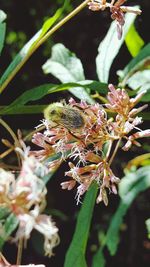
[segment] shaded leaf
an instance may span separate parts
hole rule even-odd
[[[24,105],[32,101],[35,101],[40,99],[46,95],[52,93],[70,89],[71,88],[77,86],[81,86],[83,89],[81,90],[84,90],[84,88],[87,88],[93,91],[97,91],[103,94],[107,93],[107,84],[102,83],[94,81],[85,80],[84,82],[76,83],[70,83],[58,85],[52,84],[45,84],[26,91],[8,106],[3,109],[0,109],[0,114],[22,114],[26,113],[26,114],[30,113],[34,113],[41,112],[45,106],[43,105],[39,110],[39,106],[31,108],[27,106],[25,107]],[[85,100],[84,96],[80,99]]]
[[[7,217],[7,218],[4,223],[1,227],[0,245],[0,250],[1,250],[4,244],[12,233],[16,228],[18,224],[18,220],[16,216],[12,213]]]
[[[86,194],[85,198],[78,216],[76,228],[73,237],[72,241],[66,255],[64,267],[71,267],[75,266],[82,267],[87,267],[85,256],[86,249],[88,238],[90,227],[96,197],[97,193],[97,185],[95,184],[94,183]]]
[[[136,14],[129,14],[129,13],[125,15],[125,20],[126,22],[124,27],[122,39],[120,40],[118,40],[116,27],[116,21],[112,22],[107,34],[103,41],[100,44],[98,48],[98,55],[96,59],[96,64],[97,74],[100,81],[106,83],[108,82],[109,74],[110,69],[113,61],[117,55],[124,41],[126,35],[130,27],[133,23],[136,17]]]
[[[133,25],[135,24],[132,24],[125,38],[125,42],[128,49],[130,53],[133,57],[137,56],[137,55],[140,51],[144,44],[144,41],[140,36],[136,30],[135,26]]]
[[[10,213],[10,210],[8,208],[4,207],[0,207],[0,220],[1,220],[5,217]]]

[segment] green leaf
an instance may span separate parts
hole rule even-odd
[[[93,184],[90,188],[86,195],[80,211],[78,217],[76,228],[73,237],[72,241],[66,255],[64,267],[71,267],[75,266],[80,267],[87,267],[85,256],[86,249],[88,238],[90,227],[96,197],[97,193],[97,185]]]
[[[98,91],[99,93],[106,94],[107,90],[107,84],[102,83],[94,81],[86,80],[85,81],[78,83],[70,83],[58,85],[52,84],[46,84],[36,87],[25,92],[14,101],[7,107],[3,108],[5,109],[0,109],[0,114],[22,114],[27,113],[25,114],[31,113],[35,113],[40,112],[44,109],[44,105],[39,108],[39,106],[31,107],[25,106],[25,104],[29,103],[29,102],[38,100],[48,94],[65,90],[69,90],[71,88],[79,86],[83,88],[82,90],[84,90],[84,88],[87,88],[93,91]],[[81,99],[85,100],[83,95]]]
[[[144,44],[144,41],[140,36],[136,30],[135,26],[133,25],[135,24],[132,24],[126,36],[125,41],[127,47],[130,53],[133,57],[137,56],[137,55],[140,51]]]
[[[138,93],[145,92],[145,94],[142,98],[142,101],[149,102],[150,100],[150,70],[141,70],[143,71],[138,71],[133,74],[127,81],[127,84],[131,89],[136,90],[137,90]]]
[[[10,213],[10,210],[8,208],[4,207],[0,207],[0,220],[1,220],[5,217]]]
[[[102,247],[99,249],[94,257],[97,265],[91,266],[94,267],[102,267],[100,266],[102,265],[98,266],[99,259],[100,261],[101,253],[106,245],[109,250],[111,255],[115,255],[115,254],[117,250],[120,239],[119,232],[120,234],[120,227],[123,221],[123,219],[128,210],[132,203],[139,193],[143,192],[144,191],[149,188],[150,188],[150,166],[145,166],[147,167],[143,167],[138,170],[134,172],[129,172],[121,181],[119,185],[119,194],[121,198],[121,200],[118,208],[111,220],[111,222],[107,232],[105,242],[104,242]]]
[[[52,51],[51,58],[47,60],[45,64],[42,67],[45,74],[51,74],[61,81],[62,83],[77,82],[85,80],[85,77],[83,67],[81,61],[77,58],[75,54],[73,53],[62,44],[58,43],[52,47]],[[93,102],[91,98],[84,88],[77,87],[75,88],[69,89],[70,92],[77,97],[81,99],[82,98],[89,102]]]
[[[148,232],[148,237],[150,240],[150,218],[148,219],[147,219],[145,223],[146,223],[146,227]]]
[[[65,0],[63,6],[57,10],[53,16],[46,20],[42,27],[42,31],[40,37],[44,36],[45,34],[52,26],[60,17],[66,8],[68,4],[70,1],[71,0]]]
[[[123,31],[123,35],[121,40],[118,40],[117,35],[116,23],[115,21],[111,23],[111,25],[107,34],[103,41],[100,44],[98,50],[98,55],[96,59],[96,63],[97,73],[98,77],[101,82],[108,83],[110,69],[113,61],[117,55],[124,41],[126,35],[130,27],[133,23],[136,17],[136,14],[127,13],[125,16],[125,20],[126,22]]]
[[[18,224],[18,220],[16,216],[12,213],[7,217],[7,220],[6,218],[5,222],[1,228],[0,244],[0,249],[1,251],[4,244],[8,239],[9,237],[16,228]]]
[[[62,12],[66,6],[66,5],[69,0],[65,0],[65,2],[62,8],[58,10],[59,11],[55,13],[55,15],[46,22],[44,24],[40,30],[30,39],[16,56],[5,71],[0,80],[0,86],[2,86],[4,82],[8,79],[9,76],[17,67],[24,59],[33,47],[34,45],[40,41],[44,34],[46,34],[46,31],[50,29],[50,28],[62,13]],[[0,94],[2,91],[0,87],[0,89]]]
[[[2,10],[0,10],[0,23],[2,23],[7,17],[6,13]]]
[[[4,19],[5,20],[7,16],[1,9],[0,12],[0,54],[1,54],[4,44],[6,29],[6,23],[3,23]]]
[[[118,72],[118,74],[120,77],[120,85],[123,87],[127,84],[128,80],[136,71],[143,70],[147,68],[149,68],[150,64],[149,62],[150,60],[150,43],[149,43],[142,49],[141,50],[137,56],[130,61],[128,65],[124,68],[124,70]]]
[[[93,258],[92,267],[105,267],[106,262],[103,252],[103,247],[101,247],[101,250],[100,248],[96,254],[95,254]]]
[[[44,36],[53,25],[61,16],[69,2],[71,1],[69,0],[65,0],[63,6],[57,10],[56,11],[54,15],[46,20],[43,25],[41,29],[40,34],[36,41],[34,42],[30,48],[31,49],[32,49],[34,45],[38,43],[40,39]]]
[[[111,223],[108,230],[106,238],[106,244],[111,254],[111,255],[115,255],[120,239],[119,235],[120,229],[121,224],[123,220],[123,218],[127,212],[128,208],[130,207],[132,203],[139,193],[144,191],[150,187],[150,166],[146,166],[141,168],[135,172],[133,173],[129,173],[122,179],[120,184],[119,187],[119,194],[121,198],[121,201],[119,206],[116,212],[111,221]]]
[[[63,83],[71,82],[75,82],[85,80],[84,72],[83,67],[81,62],[76,56],[76,55],[66,48],[63,44],[59,43],[52,47],[52,53],[51,58],[47,60],[45,64],[42,66],[44,73],[48,74],[49,73],[50,73],[60,80]]]

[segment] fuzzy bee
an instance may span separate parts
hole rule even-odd
[[[52,104],[51,104],[45,109],[44,114],[46,120],[51,121],[59,125],[61,125],[70,130],[74,130],[72,131],[78,130],[84,127],[85,123],[84,116],[79,110],[73,107],[72,108],[66,105],[65,107],[62,103],[57,102]]]

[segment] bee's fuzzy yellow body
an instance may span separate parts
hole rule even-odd
[[[81,111],[76,108],[72,107],[72,108],[67,106],[66,104],[65,106],[61,103],[58,102],[51,104],[45,109],[44,114],[46,120],[51,121],[57,124],[59,124],[70,130],[77,130],[83,128],[85,123],[84,118],[84,116]]]

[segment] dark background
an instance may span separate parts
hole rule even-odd
[[[68,23],[43,45],[36,52],[16,76],[1,96],[0,101],[0,105],[9,104],[18,96],[23,92],[36,86],[49,82],[58,82],[51,75],[45,76],[41,69],[42,64],[50,57],[52,45],[56,43],[61,42],[81,59],[85,70],[86,79],[97,79],[95,69],[95,58],[97,54],[97,49],[100,42],[105,36],[111,22],[109,12],[92,12],[87,9],[85,9]],[[71,240],[75,225],[75,220],[79,209],[74,198],[76,192],[61,191],[60,184],[64,179],[64,171],[68,168],[64,165],[56,174],[54,178],[49,182],[48,187],[49,192],[47,197],[48,205],[48,213],[52,214],[55,221],[60,230],[61,243],[55,250],[55,256],[50,259],[44,258],[40,252],[36,251],[35,247],[38,245],[40,251],[42,237],[33,232],[32,240],[28,242],[28,248],[24,251],[23,264],[34,263],[42,263],[47,266],[62,267],[66,251]],[[21,0],[1,0],[1,9],[7,13],[7,30],[5,47],[1,56],[0,75],[22,47],[40,28],[44,20],[48,17],[53,14],[63,1],[33,0],[19,1]],[[147,239],[147,235],[145,227],[145,221],[149,216],[149,202],[150,198],[148,190],[136,199],[129,210],[121,229],[121,240],[117,254],[112,259],[106,250],[107,266],[138,267],[142,266],[146,267],[150,267],[150,243]],[[110,195],[109,200],[109,206],[106,207],[102,204],[96,205],[88,247],[87,255],[88,263],[88,267],[90,267],[92,256],[98,245],[98,234],[105,232],[107,230],[110,220],[118,205],[119,201],[118,197]],[[131,4],[140,4],[142,11],[142,15],[138,17],[135,24],[138,31],[147,44],[150,40],[150,0],[143,0],[141,1],[127,1]],[[18,115],[16,116],[5,116],[4,119],[15,131],[19,128],[23,130],[31,130],[38,124],[40,119],[42,119],[42,115]],[[116,71],[123,68],[131,58],[131,57],[124,44],[115,60],[111,69],[110,82],[117,83]],[[125,152],[120,152],[113,166],[115,174],[120,177],[123,175],[122,170],[124,163],[134,156],[141,154],[142,152],[135,148],[126,156]],[[4,249],[4,254],[13,264],[15,259],[16,248],[12,245],[6,245]],[[72,6],[68,6],[67,14],[73,8],[82,2],[78,0],[73,0]],[[62,95],[54,94],[54,96],[42,101],[49,101],[62,99]],[[7,135],[3,129],[2,134],[3,138]],[[68,98],[68,94],[64,93],[63,97]]]

